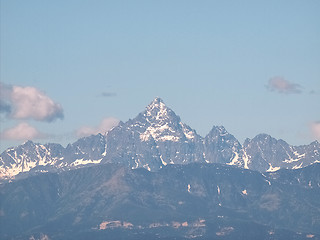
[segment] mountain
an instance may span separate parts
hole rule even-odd
[[[283,140],[277,140],[269,135],[265,134],[259,134],[251,140],[250,139],[246,139],[243,145],[244,151],[248,157],[248,168],[259,171],[276,171],[282,168],[297,169],[308,166],[314,163],[320,162],[320,143],[317,141],[312,142],[310,145],[298,146],[291,146]]]
[[[192,239],[320,239],[320,163],[296,170],[282,170],[270,173],[263,173],[220,164],[192,163],[184,165],[168,165],[156,172],[151,172],[144,169],[130,169],[119,164],[103,164],[57,173],[47,173],[0,185],[0,239]]]
[[[151,171],[157,171],[169,164],[212,163],[218,163],[237,166],[242,168],[266,172],[276,171],[280,169],[296,169],[308,166],[315,163],[320,162],[320,144],[316,141],[304,146],[291,146],[282,140],[277,140],[266,134],[260,134],[252,139],[246,139],[243,145],[222,126],[214,126],[207,136],[201,137],[197,132],[181,121],[180,117],[175,114],[173,110],[166,106],[161,98],[155,98],[138,116],[125,122],[120,123],[104,135],[100,134],[82,138],[65,148],[58,144],[39,144],[29,141],[19,146],[8,149],[0,155],[0,177],[2,181],[22,178],[44,172],[51,172],[62,171],[84,167],[96,164],[112,163],[121,164],[132,169],[139,168],[145,168]]]
[[[124,163],[132,168],[136,168],[143,167],[149,170],[155,171],[168,164],[185,164],[195,162],[204,162],[202,139],[197,133],[188,126],[181,122],[180,118],[172,110],[166,106],[160,98],[156,98],[153,102],[148,105],[145,111],[139,114],[136,118],[120,124],[108,133],[107,138],[107,151],[106,162]]]
[[[240,143],[234,136],[227,132],[223,126],[214,126],[207,136],[205,137],[204,141],[205,155],[207,163],[218,163],[232,165],[236,165],[236,166],[248,169],[247,163],[244,159],[245,154]]]
[[[292,146],[282,140],[277,140],[266,134],[260,134],[252,139],[248,139],[242,144],[222,126],[214,126],[204,138],[181,120],[160,98],[156,98],[136,117],[125,122],[121,122],[107,133],[94,135],[80,139],[65,147],[54,143],[40,144],[28,141],[21,145],[4,151],[0,156],[0,239],[147,239],[320,239],[320,155],[320,144],[316,141],[304,146]]]
[[[69,145],[65,148],[58,144],[48,143],[50,144],[39,144],[28,141],[17,147],[8,149],[1,154],[0,159],[0,179],[19,179],[19,178],[44,172],[53,172],[61,170],[66,170],[73,169],[93,164],[101,163],[102,158],[105,154],[106,146],[106,140],[104,136],[100,134],[80,139],[74,143]]]

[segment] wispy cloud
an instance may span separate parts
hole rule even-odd
[[[4,140],[31,140],[35,139],[44,138],[45,136],[46,135],[40,132],[35,128],[29,125],[28,123],[22,122],[16,126],[5,130],[0,134],[0,138]]]
[[[88,136],[94,134],[103,133],[103,134],[119,124],[119,120],[115,118],[111,117],[103,119],[99,125],[94,127],[88,126],[84,126],[80,128],[76,131],[76,135],[79,137],[83,137]]]
[[[318,140],[320,141],[320,121],[317,121],[310,124],[310,126],[311,132],[313,136],[314,137]]]
[[[309,93],[311,95],[318,95],[319,93],[315,90],[310,90]]]
[[[272,78],[271,78],[266,86],[266,88],[270,91],[274,91],[285,94],[297,94],[302,93],[302,87],[301,85],[290,82],[282,77],[277,76]]]
[[[103,97],[115,97],[117,94],[113,92],[102,92],[101,95]]]
[[[15,119],[33,119],[39,121],[45,121],[50,122],[56,119],[63,119],[64,115],[62,106],[54,101],[43,92],[34,87],[26,86],[28,87],[14,86],[0,83],[0,113],[5,113],[9,117]]]

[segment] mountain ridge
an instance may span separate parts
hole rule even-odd
[[[104,135],[99,134],[81,138],[64,148],[59,144],[50,143],[46,144],[39,144],[28,141],[21,145],[5,150],[0,156],[0,179],[9,180],[42,172],[63,171],[97,164],[110,163],[119,163],[133,169],[142,167],[152,171],[156,171],[169,164],[210,163],[220,163],[263,172],[268,172],[276,171],[282,168],[296,169],[304,167],[320,161],[320,145],[317,140],[308,145],[296,146],[291,146],[283,140],[278,140],[267,134],[259,134],[251,139],[247,138],[242,144],[222,126],[213,126],[209,133],[204,137],[200,136],[194,129],[182,122],[180,118],[173,110],[166,106],[161,98],[157,97],[140,113],[133,119],[120,123]]]
[[[270,173],[261,173],[232,166],[218,164],[194,163],[182,165],[168,165],[156,172],[151,172],[144,169],[130,169],[120,164],[104,164],[58,173],[43,174],[0,185],[0,238],[5,239],[28,239],[32,236],[41,233],[46,235],[51,239],[117,239],[125,233],[129,236],[122,239],[177,239],[192,239],[319,239],[319,211],[320,163],[296,170],[283,169]],[[141,238],[147,231],[152,237]],[[102,238],[94,238],[98,234]],[[84,233],[88,238],[81,237]]]

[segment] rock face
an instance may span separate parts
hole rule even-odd
[[[259,171],[276,171],[281,168],[296,169],[304,167],[310,165],[314,163],[320,162],[320,145],[318,141],[313,141],[310,145],[300,146],[291,146],[283,140],[277,140],[269,135],[265,134],[260,134],[251,140],[247,139],[244,143],[242,148],[248,157],[248,168]]]
[[[217,164],[193,163],[185,165],[168,165],[156,172],[150,172],[144,169],[131,169],[118,164],[104,164],[58,173],[47,173],[0,185],[0,239],[9,239],[40,239],[41,234],[51,239],[229,239],[320,239],[320,202],[320,163],[296,170],[282,170],[271,173],[261,173],[232,166]]]
[[[148,105],[145,111],[141,113],[135,118],[125,123],[121,123],[107,134],[107,162],[112,162],[123,163],[133,168],[143,167],[153,171],[158,170],[163,166],[170,164],[185,164],[195,162],[204,162],[202,138],[193,130],[188,126],[181,122],[180,118],[172,110],[166,106],[160,98],[156,98],[152,103]]]
[[[232,135],[226,131],[226,129],[222,126],[214,126],[207,136],[205,137],[204,142],[206,162],[211,163],[219,163],[223,164],[234,165],[245,168],[248,168],[243,159],[244,153],[241,145],[237,139]]]
[[[58,144],[48,143],[50,144],[39,144],[28,141],[17,147],[8,149],[1,154],[0,161],[0,179],[4,180],[7,179],[12,179],[32,175],[43,172],[54,172],[56,171],[73,169],[88,165],[100,163],[106,151],[106,141],[105,136],[100,134],[80,139],[74,143],[69,145],[65,148]]]
[[[41,172],[50,172],[68,170],[96,164],[111,163],[118,163],[133,169],[142,167],[152,171],[156,171],[169,164],[212,163],[218,163],[232,165],[247,169],[256,170],[261,172],[276,171],[282,168],[295,169],[311,165],[320,161],[320,145],[317,141],[305,146],[291,146],[282,140],[277,140],[266,134],[260,134],[252,139],[248,139],[242,144],[222,126],[214,126],[207,136],[203,138],[181,120],[160,98],[156,98],[147,106],[145,110],[136,117],[124,123],[122,122],[104,135],[100,134],[82,138],[65,148],[58,144],[37,144],[29,141],[17,147],[8,149],[0,155],[0,179],[5,180],[23,177]]]

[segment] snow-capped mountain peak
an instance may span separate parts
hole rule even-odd
[[[157,97],[146,107],[146,110],[142,113],[144,120],[139,122],[145,122],[145,129],[140,135],[140,139],[143,141],[147,141],[151,137],[156,141],[172,141],[176,142],[180,140],[183,134],[182,128],[186,128],[181,122],[179,117],[168,107],[165,104],[161,98]]]
[[[161,98],[157,97],[146,107],[146,111],[144,113],[144,117],[145,115],[148,119],[149,120],[158,121],[163,122],[161,121],[166,121],[172,118],[176,118],[177,117],[175,113],[169,108],[167,107]]]
[[[181,122],[180,117],[164,103],[162,99],[157,97],[136,117],[125,122],[121,122],[105,135],[100,134],[82,138],[65,148],[58,144],[39,144],[28,141],[21,145],[4,151],[0,156],[0,179],[13,179],[16,175],[27,174],[36,174],[40,172],[55,171],[77,168],[94,164],[113,163],[118,163],[126,165],[131,168],[145,168],[151,171],[156,171],[168,164],[209,163],[220,163],[263,172],[287,168],[295,169],[304,167],[320,161],[320,142],[315,141],[309,145],[299,146],[292,146],[280,139],[276,139],[266,134],[260,134],[252,139],[246,139],[243,145],[222,126],[214,126],[204,139],[185,123]]]
[[[107,141],[107,151],[104,162],[112,162],[123,163],[127,165],[131,168],[137,168],[142,167],[152,171],[155,171],[168,164],[183,163],[188,163],[196,161],[203,161],[202,140],[200,136],[192,129],[187,125],[181,122],[180,117],[175,114],[160,98],[155,98],[146,108],[145,110],[132,119],[124,123],[121,123],[108,133],[106,137]]]

